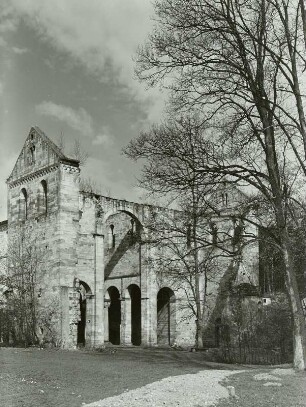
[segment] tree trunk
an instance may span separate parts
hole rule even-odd
[[[196,341],[195,345],[197,349],[202,349],[203,347],[203,324],[202,317],[201,319],[197,319],[196,324]]]
[[[306,370],[306,325],[299,293],[297,281],[293,265],[291,249],[290,248],[290,239],[288,233],[286,216],[284,203],[286,198],[283,194],[275,147],[275,141],[273,127],[265,129],[266,163],[268,171],[270,184],[273,196],[273,200],[276,224],[278,228],[285,266],[286,280],[286,288],[292,315],[293,325],[293,345],[294,359],[293,364],[295,369]],[[264,111],[263,116],[267,115]]]
[[[195,264],[195,291],[196,313],[196,337],[195,346],[198,348],[203,348],[203,324],[202,311],[201,302],[200,281],[200,276],[198,268],[198,253],[196,249],[195,252],[194,258]]]
[[[284,232],[283,241],[283,252],[286,274],[286,286],[290,304],[293,322],[293,351],[294,355],[293,365],[295,369],[302,370],[306,370],[306,324],[300,297],[296,278],[291,257],[288,238]]]

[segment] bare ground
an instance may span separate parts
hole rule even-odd
[[[93,406],[114,407],[175,406],[198,407],[210,406],[227,407],[253,407],[267,405],[274,407],[301,407],[306,405],[306,372],[296,373],[288,366],[284,368],[269,368],[250,366],[225,365],[208,362],[203,359],[203,354],[179,351],[134,348],[128,349],[107,349],[102,353],[86,351],[65,351],[29,349],[0,348],[0,406],[7,407],[64,407]]]

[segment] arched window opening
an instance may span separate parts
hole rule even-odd
[[[22,188],[21,190],[20,197],[19,214],[20,220],[26,220],[28,217],[28,196],[27,192],[25,188]]]
[[[35,145],[31,145],[29,148],[28,153],[28,164],[30,165],[35,163]]]
[[[109,228],[108,237],[108,245],[110,249],[116,248],[115,247],[116,242],[115,239],[114,226],[112,223]]]
[[[229,206],[228,205],[228,193],[226,192],[222,192],[221,195],[222,206],[225,207]]]
[[[232,245],[234,246],[239,244],[242,240],[244,230],[244,226],[243,223],[239,223],[234,225],[234,231],[232,241]]]
[[[135,228],[135,220],[133,218],[130,220],[131,224],[131,233],[130,231],[132,240],[132,242],[134,238]]]
[[[210,223],[210,227],[211,241],[212,245],[216,246],[218,241],[218,230],[217,225],[213,222]]]
[[[48,205],[47,194],[48,193],[47,186],[47,182],[44,180],[42,180],[41,183],[41,204],[40,213],[45,214],[47,214],[48,209]]]

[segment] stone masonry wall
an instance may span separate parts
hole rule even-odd
[[[7,221],[2,221],[4,222],[0,222],[0,275],[6,272],[7,262],[7,257],[8,237],[8,226]]]

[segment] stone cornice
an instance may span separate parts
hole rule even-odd
[[[119,280],[125,278],[139,277],[140,275],[140,273],[134,273],[132,274],[123,275],[115,276],[105,277],[105,281],[111,280],[115,280],[117,279]]]
[[[9,179],[6,181],[10,189],[23,184],[30,181],[52,172],[57,169],[58,169],[59,165],[57,162],[56,164],[50,165],[52,166],[45,167],[34,172],[26,175],[14,181],[10,181]]]

